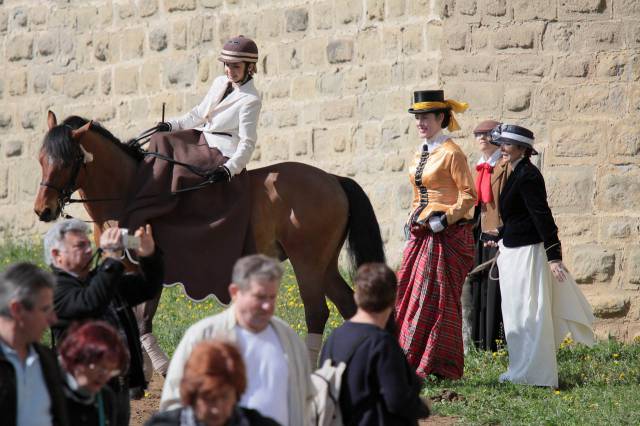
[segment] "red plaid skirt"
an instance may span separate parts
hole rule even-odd
[[[406,355],[408,362],[415,368],[418,375],[423,378],[433,373],[451,379],[458,379],[463,376],[464,360],[462,333],[461,296],[463,283],[474,262],[474,245],[471,225],[453,225],[438,233],[427,232],[425,236],[412,235],[405,248],[402,263],[398,273],[398,291],[395,309],[399,343]]]

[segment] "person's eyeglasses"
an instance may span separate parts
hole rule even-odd
[[[117,376],[120,375],[121,371],[119,369],[111,370],[95,364],[89,364],[87,368],[91,371],[103,377],[105,377],[112,378]]]
[[[489,138],[491,137],[491,133],[489,132],[478,132],[473,135],[477,138],[482,138],[484,137]]]

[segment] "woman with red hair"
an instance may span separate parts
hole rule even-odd
[[[116,412],[115,395],[109,387],[105,386],[107,382],[126,370],[129,362],[129,355],[119,334],[111,325],[102,321],[93,321],[72,328],[59,347],[60,362],[66,373],[66,377],[64,389],[71,426],[79,425],[96,425],[101,426],[116,425]]]
[[[211,340],[201,342],[195,346],[185,366],[180,388],[181,400],[184,407],[159,413],[152,417],[146,425],[151,426],[176,426],[180,425],[231,426],[249,425],[256,426],[275,426],[279,424],[270,418],[262,416],[258,411],[238,406],[237,404],[247,386],[246,369],[241,355],[234,344],[222,341]]]

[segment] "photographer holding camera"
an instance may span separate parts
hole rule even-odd
[[[138,328],[132,307],[153,298],[162,288],[164,271],[162,257],[156,248],[150,225],[137,229],[132,237],[124,230],[116,227],[106,229],[100,237],[99,248],[104,254],[104,259],[97,267],[90,269],[94,254],[87,234],[88,226],[78,219],[68,219],[55,224],[47,233],[44,242],[45,260],[51,267],[56,279],[54,291],[54,308],[59,320],[52,328],[52,340],[54,345],[61,340],[71,323],[92,320],[103,320],[113,325],[124,339],[130,354],[130,365],[128,371],[112,379],[109,384],[116,394],[117,424],[128,425],[130,412],[129,388],[146,387],[143,371],[143,361]],[[140,269],[135,273],[125,273],[125,266],[121,260],[124,248],[132,249],[138,256]]]

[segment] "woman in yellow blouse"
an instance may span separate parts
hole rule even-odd
[[[414,192],[413,206],[406,226],[407,241],[398,275],[398,293],[396,303],[396,319],[398,326],[398,338],[409,362],[423,378],[432,375],[458,380],[462,375],[464,362],[460,297],[464,280],[474,262],[474,245],[471,225],[476,197],[474,183],[466,157],[458,145],[441,132],[444,127],[453,132],[460,128],[452,112],[465,112],[468,104],[446,99],[442,90],[414,91],[414,102],[409,112],[415,115],[417,130],[422,141],[410,170],[410,179]]]

